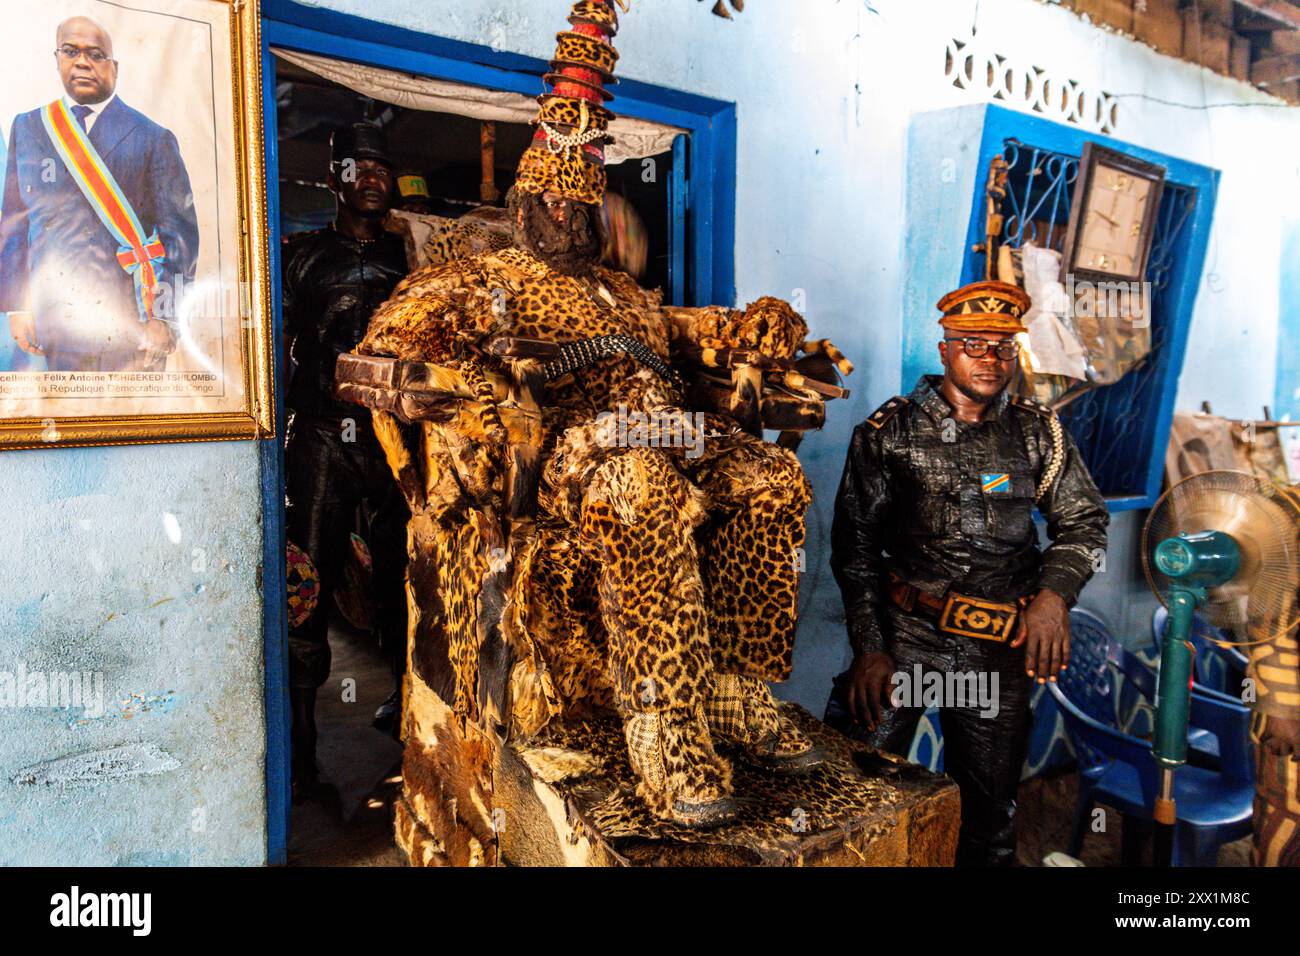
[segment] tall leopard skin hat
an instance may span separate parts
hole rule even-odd
[[[552,89],[540,96],[533,140],[519,162],[515,185],[518,190],[536,195],[551,190],[572,201],[596,205],[603,203],[607,180],[604,162],[604,145],[611,141],[608,131],[613,114],[604,104],[614,97],[605,87],[617,82],[612,70],[619,56],[611,43],[619,25],[616,3],[623,4],[625,0],[577,0],[568,19],[572,29],[557,34],[556,54],[544,79]]]

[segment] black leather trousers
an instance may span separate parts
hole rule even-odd
[[[367,411],[357,410],[355,441],[345,441],[341,422],[297,414],[291,426],[285,454],[286,492],[286,531],[288,540],[302,548],[316,565],[321,584],[317,606],[307,621],[289,632],[289,678],[291,687],[319,688],[328,677],[332,660],[327,635],[334,590],[343,574],[358,505],[362,510],[373,566],[372,576],[380,639],[398,674],[405,659],[406,625],[405,569],[406,565],[406,524],[410,516],[380,447],[370,429]]]
[[[959,786],[961,797],[961,828],[956,860],[957,866],[1010,866],[1014,862],[1016,842],[1014,817],[1017,793],[1032,724],[1029,703],[1034,683],[1024,670],[1024,647],[1013,649],[1006,644],[937,632],[929,620],[891,606],[888,610],[891,638],[889,645],[896,672],[908,675],[910,685],[915,685],[918,664],[924,687],[927,673],[984,675],[984,687],[992,692],[992,675],[996,673],[996,715],[988,715],[989,709],[967,699],[962,707],[949,695],[940,704],[945,773]],[[846,702],[847,673],[836,676],[824,720],[830,726],[877,749],[906,757],[925,706],[886,707],[881,723],[872,734],[852,721]]]

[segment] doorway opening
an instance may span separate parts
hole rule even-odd
[[[385,227],[406,239],[467,216],[491,226],[503,224],[505,196],[533,130],[524,117],[536,107],[528,97],[396,73],[339,59],[272,48],[275,134],[275,224],[279,232],[282,270],[290,268],[304,234],[332,228],[338,203],[329,181],[331,134],[362,121],[383,129],[395,180],[392,212]],[[316,718],[318,783],[291,804],[286,854],[290,864],[369,865],[401,862],[392,838],[392,805],[400,786],[400,747],[395,738],[394,697],[405,648],[382,633],[385,612],[372,596],[389,591],[378,579],[384,567],[384,540],[392,541],[393,514],[377,486],[359,498],[328,531],[345,557],[327,574],[323,565],[315,585],[331,648],[328,675],[309,708]],[[644,287],[662,289],[670,302],[687,284],[685,175],[686,137],[677,127],[638,121],[632,146],[609,158],[606,262],[634,275]],[[292,442],[295,428],[294,366],[288,333],[276,388],[286,399],[286,430]],[[406,242],[410,269],[423,265],[419,243]],[[288,495],[303,493],[289,466]],[[303,336],[303,318],[298,316],[290,333]],[[283,498],[274,520],[286,527]],[[392,478],[369,478],[376,486]],[[288,544],[298,535],[290,524]]]

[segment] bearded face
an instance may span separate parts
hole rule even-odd
[[[1017,358],[1000,358],[993,349],[999,344],[1014,337],[1005,332],[967,332],[964,336],[954,335],[940,343],[939,348],[946,378],[971,401],[981,404],[990,403],[1008,386],[1016,368]],[[976,348],[984,353],[976,357],[971,357],[965,343],[976,341]],[[980,350],[978,344],[979,340],[988,343]]]
[[[515,244],[531,253],[555,271],[572,276],[588,275],[599,262],[604,242],[603,221],[598,207],[568,200],[558,194],[549,191],[540,195],[512,190],[508,200],[510,213],[515,225]]]

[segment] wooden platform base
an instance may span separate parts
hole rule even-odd
[[[648,813],[635,795],[619,722],[615,716],[550,726],[526,747],[496,746],[475,726],[462,727],[445,704],[416,678],[408,691],[403,793],[396,810],[396,838],[412,865],[522,865],[529,866],[746,865],[948,866],[954,860],[960,816],[959,792],[951,781],[895,757],[877,753],[838,734],[795,705],[785,705],[788,714],[832,757],[828,763],[804,778],[782,778],[748,768],[732,754],[739,815],[731,824],[702,832],[659,822]]]

